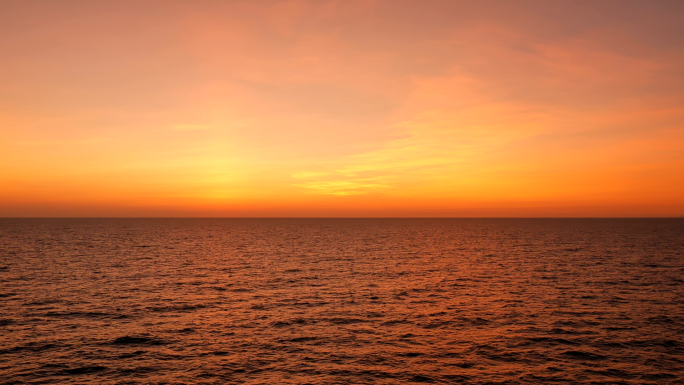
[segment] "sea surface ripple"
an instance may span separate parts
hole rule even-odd
[[[684,220],[680,219],[254,219],[0,219],[0,382],[8,384],[96,383],[101,384],[362,384],[429,383],[504,384],[567,383],[657,384],[684,383]]]

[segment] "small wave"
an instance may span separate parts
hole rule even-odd
[[[302,325],[310,323],[312,323],[303,318],[295,318],[290,320],[284,321],[277,321],[272,323],[271,326],[277,328],[290,326],[295,325]]]
[[[207,288],[212,289],[218,291],[226,291],[229,290],[225,287],[217,286],[210,286]]]
[[[64,302],[60,299],[50,298],[47,299],[43,299],[26,302],[25,303],[26,306],[38,306],[56,304]]]
[[[369,322],[367,320],[359,318],[347,317],[338,317],[334,318],[330,318],[324,320],[326,321],[337,325],[344,325]]]
[[[526,343],[525,341],[519,345],[538,344],[542,344],[554,346],[555,345],[579,345],[580,343],[573,341],[567,340],[562,338],[542,337],[535,337],[533,338],[529,338]]]
[[[675,323],[675,321],[667,316],[661,315],[662,316],[658,316],[650,317],[647,319],[649,323],[653,323],[670,324]]]
[[[166,344],[166,342],[156,338],[144,336],[123,336],[115,339],[112,343],[115,345],[162,345]]]
[[[412,322],[406,319],[396,319],[394,320],[389,320],[382,323],[382,325],[390,325],[403,324],[407,324]]]
[[[455,366],[466,369],[471,368],[475,366],[475,364],[468,362],[461,362],[463,363],[459,363],[455,364]]]
[[[299,337],[296,337],[284,340],[280,340],[283,342],[304,342],[315,341],[319,340],[319,338],[314,336],[303,336]]]
[[[66,318],[109,318],[118,315],[109,313],[99,312],[78,312],[80,311],[68,312],[50,311],[41,315],[45,317]]]
[[[641,378],[646,380],[655,381],[667,379],[676,379],[677,377],[678,376],[668,373],[653,373],[651,374],[645,374],[640,376]]]
[[[281,327],[291,326],[291,323],[286,321],[277,321],[272,324],[272,327],[280,328]]]
[[[656,347],[673,348],[676,350],[682,347],[682,343],[680,341],[669,339],[649,339],[645,340],[634,340],[625,342],[624,344],[631,347]]]
[[[129,368],[122,369],[119,371],[123,374],[129,374],[127,375],[134,374],[143,374],[153,372],[158,370],[160,369],[152,367],[146,366],[141,367]]]
[[[575,360],[597,361],[604,360],[608,357],[602,355],[581,351],[572,350],[570,351],[566,351],[560,354],[564,357]]]
[[[50,343],[43,344],[35,343],[31,343],[21,346],[16,346],[8,349],[0,350],[0,354],[8,354],[13,353],[28,352],[37,353],[48,350],[57,348],[58,345]]]
[[[462,325],[477,326],[482,326],[487,325],[491,323],[491,321],[480,317],[471,318],[465,317],[460,317],[459,320],[460,321]]]
[[[107,370],[107,368],[103,366],[85,366],[83,367],[79,367],[67,369],[64,369],[62,372],[65,374],[73,375],[88,374],[100,372]]]
[[[602,376],[618,378],[625,379],[627,379],[635,377],[634,375],[623,371],[618,369],[616,369],[610,368],[612,369],[600,370],[586,370],[586,373],[594,374]]]
[[[118,357],[121,359],[133,358],[141,355],[146,353],[146,351],[145,351],[140,350],[129,353],[122,354]]]
[[[200,309],[206,308],[207,306],[203,304],[196,304],[192,305],[178,305],[166,306],[152,307],[148,307],[147,310],[154,312],[185,312]]]

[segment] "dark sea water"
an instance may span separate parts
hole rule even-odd
[[[654,384],[684,383],[684,219],[621,220],[391,219],[107,219],[1,219],[0,224],[0,383],[155,383],[338,384],[459,383],[483,384],[576,383]]]

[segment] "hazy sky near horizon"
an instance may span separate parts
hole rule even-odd
[[[651,0],[543,1],[262,0],[258,1],[0,1],[0,216],[684,216],[684,2]]]

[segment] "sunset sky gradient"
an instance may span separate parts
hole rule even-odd
[[[269,1],[0,1],[0,216],[89,216],[424,217],[684,216],[684,1],[452,1],[351,0]]]

